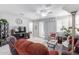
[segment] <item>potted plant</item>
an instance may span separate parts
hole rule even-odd
[[[61,30],[64,32],[65,36],[69,37],[67,36],[71,35],[71,28],[70,27],[66,28],[67,27],[62,26]]]
[[[7,22],[7,20],[5,19],[0,19],[0,21]]]

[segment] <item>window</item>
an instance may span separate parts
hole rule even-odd
[[[62,24],[62,20],[57,20],[57,32],[61,32]]]
[[[77,29],[79,29],[79,15],[76,15],[76,22],[75,20],[76,24],[75,22],[76,25],[76,34],[79,34],[79,31]]]
[[[62,25],[63,26],[67,28],[72,26],[72,20],[70,16],[66,16],[68,17],[64,17],[57,19],[57,32],[62,32],[61,27],[62,29]]]
[[[57,20],[57,32],[62,32],[61,27],[62,29],[62,25],[63,26],[67,27],[65,28],[72,27],[72,16],[68,16],[64,17],[55,19]],[[79,29],[79,15],[76,15],[75,25],[76,29],[75,30],[77,35],[78,33],[79,35],[79,31],[77,29]]]

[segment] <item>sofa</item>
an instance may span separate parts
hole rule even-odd
[[[16,42],[11,42],[9,44],[11,53],[13,54],[11,55],[58,55],[59,54],[58,51],[54,50],[50,50],[50,51],[47,49],[49,48],[44,45],[40,43],[37,43],[23,39],[18,39],[20,40],[13,40]],[[14,50],[14,51],[11,50],[15,49]],[[11,38],[10,42],[11,40],[12,40]],[[13,43],[13,44],[12,45],[12,43]],[[11,46],[12,46],[12,47],[11,48]],[[13,53],[14,52],[16,53]]]

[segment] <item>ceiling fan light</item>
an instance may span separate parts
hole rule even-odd
[[[42,18],[43,17],[47,16],[47,13],[41,13]]]

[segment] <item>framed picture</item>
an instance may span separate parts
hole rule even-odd
[[[18,18],[14,21],[18,24],[22,24],[22,19],[20,18]]]

